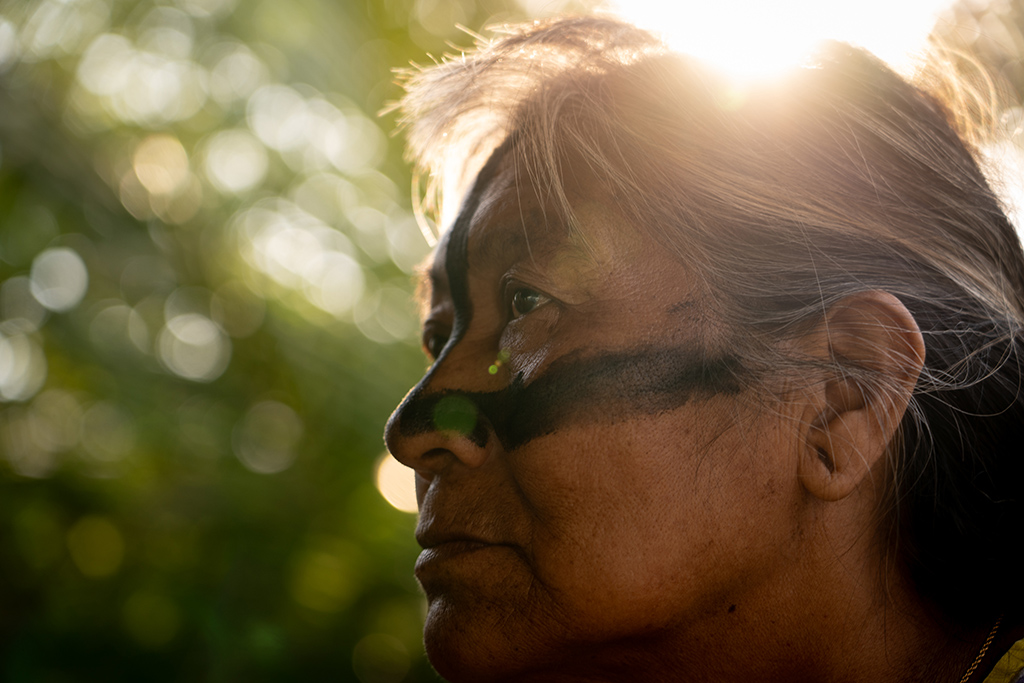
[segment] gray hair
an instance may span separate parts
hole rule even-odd
[[[673,53],[649,33],[608,17],[557,19],[511,28],[500,38],[456,59],[407,75],[407,95],[401,104],[411,160],[429,181],[427,196],[458,202],[492,152],[502,144],[572,225],[572,210],[561,182],[560,165],[569,158],[582,160],[632,225],[645,229],[705,281],[715,311],[736,335],[730,342],[749,367],[796,372],[803,361],[782,354],[780,341],[806,333],[837,301],[859,292],[881,289],[898,297],[918,322],[926,344],[925,366],[888,455],[888,491],[880,516],[880,540],[920,593],[954,621],[982,623],[1004,610],[1024,610],[1019,585],[1020,532],[1024,525],[1024,402],[1020,397],[1022,328],[1024,324],[1024,253],[1006,214],[986,180],[963,126],[933,88],[909,83],[866,52],[840,44],[827,45],[814,63],[783,82],[738,91],[695,61]],[[888,378],[838,358],[831,370],[855,377],[870,391],[885,392]],[[451,211],[436,200],[426,202],[443,219]]]

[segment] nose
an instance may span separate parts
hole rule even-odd
[[[424,377],[407,395],[389,418],[385,432],[385,441],[390,454],[428,480],[446,467],[457,465],[473,468],[482,466],[496,445],[491,424],[479,404],[484,392],[458,387],[465,384],[475,384],[474,377],[482,373],[473,372],[471,360],[446,357],[448,353],[443,353]],[[482,376],[491,379],[484,366]]]

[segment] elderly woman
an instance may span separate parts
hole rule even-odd
[[[420,511],[416,574],[428,598],[425,645],[436,670],[451,681],[1017,681],[1024,635],[1022,326],[1024,322],[1024,253],[957,123],[936,96],[904,81],[866,53],[836,44],[787,81],[740,92],[689,59],[669,52],[651,35],[610,19],[582,18],[527,25],[470,55],[413,75],[405,102],[411,153],[454,215],[427,269],[423,344],[434,363],[392,416],[386,435],[391,454],[415,470]]]

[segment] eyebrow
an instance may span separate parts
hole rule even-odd
[[[526,253],[532,257],[537,244],[530,241],[526,229],[527,224],[545,224],[549,230],[566,232],[565,237],[559,240],[557,245],[545,248],[555,250],[566,250],[582,256],[589,256],[588,250],[583,246],[572,239],[566,226],[561,220],[553,219],[550,214],[537,207],[533,207],[528,211],[517,214],[517,218],[492,224],[485,228],[471,251],[473,264],[478,266],[506,257],[510,253]],[[448,289],[448,274],[445,268],[437,267],[435,258],[418,266],[414,274],[415,282],[415,298],[422,311],[428,311],[432,293],[438,289]]]
[[[473,261],[479,264],[494,261],[513,251],[529,251],[529,242],[520,224],[516,224],[515,229],[506,224],[500,224],[485,231],[480,241],[472,251]],[[435,291],[448,289],[448,274],[445,268],[439,267],[436,259],[432,258],[417,267],[414,273],[415,294],[414,298],[423,318],[430,309],[431,297]]]
[[[475,260],[486,262],[493,261],[510,252],[529,251],[530,246],[526,231],[526,224],[536,222],[538,211],[534,208],[525,215],[520,214],[518,221],[505,221],[488,226],[483,230],[478,242],[471,253]]]
[[[539,253],[570,252],[575,255],[586,256],[590,254],[585,247],[573,240],[569,229],[562,220],[538,207],[533,207],[528,211],[517,214],[516,218],[490,225],[482,233],[471,252],[472,261],[476,265],[485,264],[508,257],[512,254],[525,254],[532,258]],[[556,235],[555,239],[530,239],[527,227],[527,226],[541,226],[550,234]]]

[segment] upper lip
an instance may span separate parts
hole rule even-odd
[[[500,543],[486,539],[470,532],[448,530],[433,528],[428,528],[424,530],[417,532],[416,537],[417,541],[422,548],[428,549],[449,543],[457,543],[455,542],[489,545],[503,545]]]

